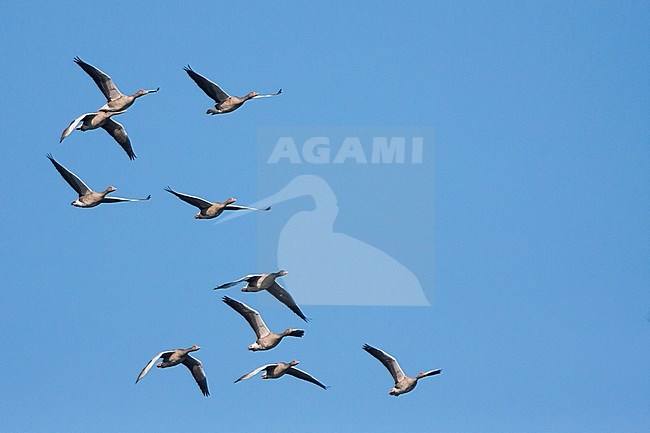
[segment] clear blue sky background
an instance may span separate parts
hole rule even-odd
[[[650,200],[650,49],[650,8],[647,2],[499,2],[488,5],[478,2],[383,4],[364,2],[222,4],[218,2],[1,2],[1,82],[0,261],[3,271],[0,318],[3,359],[0,375],[1,432],[92,432],[160,430],[247,432],[646,432],[650,430]],[[247,325],[224,306],[211,287],[240,273],[255,248],[256,215],[217,225],[192,219],[194,210],[161,190],[166,185],[215,199],[235,195],[243,205],[258,200],[254,166],[257,128],[280,125],[426,126],[435,129],[435,254],[412,266],[435,265],[435,280],[425,282],[434,297],[430,308],[309,307],[305,338],[287,341],[267,354],[245,351],[254,338]],[[108,72],[124,92],[160,86],[160,93],[142,98],[122,117],[139,158],[132,163],[103,131],[75,133],[59,145],[60,133],[76,115],[98,108],[104,102],[94,83],[71,61],[76,55]],[[69,206],[75,195],[44,158],[48,151],[97,189],[116,183],[118,196],[154,195],[149,203],[105,205],[86,211]],[[225,118],[204,115],[211,103],[181,70],[188,63],[235,94],[286,89],[282,97],[254,102]],[[147,360],[159,350],[198,344],[213,396],[203,398],[185,369],[155,370],[135,387],[134,379]],[[395,399],[386,394],[393,383],[384,368],[360,349],[364,341],[394,353],[407,373],[441,367],[444,374],[423,381],[413,393]],[[293,359],[332,388],[326,391],[291,378],[233,384],[233,379],[263,363]],[[281,309],[269,309],[267,323],[274,329],[303,326]],[[339,285],[335,271],[323,269],[319,276]],[[256,299],[231,290],[228,294],[255,305]],[[405,213],[418,203],[400,203]],[[405,226],[406,239],[418,239]],[[340,221],[352,231],[355,221]]]

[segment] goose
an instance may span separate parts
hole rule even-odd
[[[105,190],[101,192],[96,192],[91,189],[76,175],[60,164],[53,158],[51,154],[46,154],[48,158],[63,178],[79,195],[77,199],[71,203],[72,206],[84,208],[91,208],[103,203],[130,202],[145,201],[151,199],[151,194],[143,199],[132,199],[116,197],[106,197],[106,195],[116,190],[115,186],[110,186]]]
[[[266,274],[249,274],[237,280],[217,286],[213,290],[225,289],[236,285],[242,282],[246,281],[247,285],[242,288],[242,292],[257,292],[265,290],[289,308],[302,319],[306,322],[309,321],[298,306],[292,296],[281,286],[276,282],[276,278],[287,275],[287,271],[282,269],[277,272]]]
[[[276,96],[282,94],[282,89],[273,94],[269,94],[261,95],[256,92],[250,92],[243,97],[231,96],[222,90],[218,85],[192,70],[188,64],[184,69],[192,80],[211,98],[215,101],[216,105],[205,112],[211,115],[229,113],[241,107],[247,100],[261,98]]]
[[[117,88],[110,76],[93,66],[85,62],[78,57],[74,57],[74,62],[80,66],[94,81],[106,98],[107,103],[97,111],[113,112],[125,110],[131,106],[137,98],[152,93],[158,92],[159,88],[152,90],[140,90],[132,95],[126,95],[121,93]]]
[[[264,322],[260,314],[255,310],[243,303],[225,296],[221,300],[245,318],[257,336],[256,342],[248,346],[248,350],[255,351],[269,350],[277,346],[285,336],[298,337],[303,337],[305,331],[300,329],[293,329],[289,328],[279,334],[274,333],[270,331]]]
[[[427,371],[419,373],[416,377],[410,377],[405,375],[394,357],[379,349],[373,347],[367,344],[364,344],[363,349],[381,362],[390,372],[395,382],[395,386],[389,391],[389,394],[397,397],[402,394],[412,391],[416,386],[419,379],[430,376],[436,375],[441,373],[441,369]]]
[[[75,130],[79,130],[83,132],[90,130],[96,129],[101,127],[109,133],[125,151],[130,159],[133,160],[137,157],[134,152],[129,138],[122,124],[111,119],[112,116],[124,113],[126,111],[112,111],[110,112],[102,111],[86,113],[73,120],[67,128],[63,132],[60,138],[60,143]]]
[[[239,210],[262,211],[268,211],[272,208],[270,206],[263,209],[259,209],[245,206],[233,205],[236,200],[235,198],[228,198],[224,203],[216,202],[210,202],[202,198],[177,192],[167,186],[165,190],[187,203],[199,208],[199,212],[193,217],[196,219],[210,219],[218,217],[225,210]]]
[[[271,364],[264,365],[244,375],[235,381],[235,383],[248,379],[263,371],[262,379],[277,379],[287,374],[312,383],[324,389],[328,389],[330,387],[323,384],[307,373],[294,367],[300,363],[296,360],[293,360],[288,363],[279,362]]]
[[[204,396],[210,396],[208,388],[207,379],[204,370],[200,361],[189,355],[189,353],[200,350],[199,346],[195,345],[186,349],[177,349],[161,352],[153,357],[143,369],[138,376],[135,383],[137,384],[147,373],[152,367],[158,359],[162,358],[162,362],[155,365],[159,368],[166,368],[175,366],[182,363],[189,369]]]

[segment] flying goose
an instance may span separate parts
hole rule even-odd
[[[221,300],[245,318],[256,334],[257,338],[256,342],[248,346],[248,350],[255,351],[268,350],[277,346],[283,338],[287,336],[296,337],[303,337],[305,330],[287,328],[284,332],[277,334],[270,331],[264,322],[260,314],[255,310],[243,303],[225,296]]]
[[[183,68],[194,82],[216,103],[214,107],[207,110],[206,113],[211,115],[228,113],[233,111],[242,106],[247,100],[252,99],[276,96],[282,93],[282,88],[277,93],[261,95],[256,92],[249,92],[246,96],[240,97],[227,95],[218,85],[197,73],[188,65]]]
[[[186,349],[177,349],[161,352],[153,357],[140,373],[136,380],[136,384],[144,377],[158,359],[162,358],[162,362],[155,365],[159,368],[166,368],[175,366],[182,363],[189,369],[204,396],[209,396],[210,394],[208,389],[207,380],[204,370],[200,361],[189,355],[190,352],[198,351],[200,347],[195,345]]]
[[[109,133],[125,151],[131,160],[136,158],[129,138],[123,126],[119,123],[111,119],[112,116],[122,114],[125,110],[120,111],[101,111],[83,114],[71,122],[69,126],[64,130],[60,138],[60,143],[75,130],[79,130],[83,132],[90,130],[96,129],[101,127]]]
[[[253,274],[247,275],[237,280],[217,286],[213,290],[225,289],[246,281],[247,285],[241,289],[244,292],[257,292],[265,290],[289,308],[302,319],[307,323],[308,320],[289,293],[281,286],[276,282],[276,278],[286,275],[288,273],[285,269],[280,271],[267,274]]]
[[[380,361],[390,372],[395,382],[395,386],[389,391],[390,395],[398,396],[413,390],[417,384],[418,380],[424,377],[436,375],[441,373],[440,369],[419,373],[416,377],[410,377],[405,375],[394,357],[379,349],[373,347],[367,344],[364,344],[363,349]]]
[[[110,186],[104,191],[100,192],[96,192],[91,189],[76,175],[60,164],[53,158],[51,154],[46,154],[48,158],[66,182],[79,194],[78,198],[70,204],[77,207],[87,208],[94,207],[102,203],[131,202],[150,200],[151,194],[143,199],[133,199],[114,197],[106,197],[106,195],[116,190],[115,186]]]
[[[288,363],[278,362],[277,363],[264,365],[244,375],[235,381],[236,383],[254,376],[263,370],[262,379],[276,379],[281,377],[286,374],[293,376],[312,383],[324,389],[330,388],[303,371],[294,367],[300,363],[296,360],[294,360]]]
[[[140,90],[130,96],[121,93],[117,88],[110,76],[93,66],[85,62],[78,57],[75,57],[74,62],[80,66],[94,81],[106,98],[107,103],[97,111],[101,111],[112,112],[126,110],[134,103],[136,99],[147,94],[156,92],[160,89],[150,90]]]
[[[199,208],[199,212],[193,217],[196,219],[210,219],[218,217],[225,210],[239,210],[262,211],[269,211],[271,207],[260,209],[232,204],[237,200],[233,198],[228,198],[224,203],[216,202],[210,202],[202,198],[177,192],[167,186],[165,190],[187,203]]]

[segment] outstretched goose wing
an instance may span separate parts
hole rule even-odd
[[[123,125],[109,118],[102,126],[117,142],[124,150],[132,161],[137,157],[136,156],[132,148],[132,145]]]
[[[206,78],[192,70],[192,69],[188,64],[184,69],[193,81],[212,99],[217,103],[221,103],[230,97],[229,95],[221,89],[218,85]]]
[[[308,322],[308,320],[296,303],[290,294],[281,286],[275,281],[272,286],[266,290],[271,294],[277,299],[288,307],[296,314],[302,319],[306,322]]]
[[[46,154],[48,158],[60,174],[64,179],[80,196],[88,193],[92,191],[79,177],[57,162],[52,156],[51,154]]]
[[[146,201],[150,199],[152,195],[149,195],[145,198],[139,199],[135,199],[116,197],[112,196],[108,197],[108,196],[104,198],[101,202],[104,203],[128,202],[133,202]]]
[[[185,202],[200,209],[206,209],[213,205],[212,203],[202,198],[181,193],[179,193],[173,190],[168,186],[165,189],[165,191],[169,192]]]
[[[209,396],[210,394],[208,389],[207,380],[204,370],[201,363],[198,359],[194,358],[187,354],[182,363],[189,369],[204,396]]]
[[[297,368],[291,367],[285,373],[298,378],[312,383],[324,389],[328,389],[329,387],[323,384],[312,376],[305,372]]]
[[[85,62],[78,57],[75,57],[74,61],[90,76],[105,96],[108,102],[117,99],[123,95],[117,88],[109,75],[108,75],[97,68]]]
[[[277,363],[275,364],[270,364],[264,365],[244,375],[237,379],[234,383],[240,382],[240,381],[248,379],[254,376],[260,372],[270,367],[276,367]]]
[[[394,357],[379,349],[373,347],[367,344],[364,344],[363,349],[380,361],[390,372],[396,384],[402,380],[405,376],[402,370],[397,361]]]
[[[60,138],[60,143],[68,136],[69,136],[76,127],[81,122],[88,116],[93,116],[97,114],[96,112],[94,113],[86,113],[73,120],[69,125],[63,132]]]
[[[230,204],[230,205],[225,206],[224,210],[240,210],[261,211],[269,211],[271,208],[271,206],[266,207],[268,208],[260,209],[252,207],[243,206]]]
[[[279,91],[275,93],[271,94],[266,94],[254,96],[252,99],[263,98],[276,96],[281,94],[282,93],[282,89],[279,89]]]
[[[255,285],[257,281],[260,277],[261,279],[262,274],[249,274],[237,280],[220,285],[214,288],[213,290],[216,290],[229,288],[238,284],[244,281],[246,281],[250,284]]]
[[[245,318],[256,334],[258,339],[270,334],[270,331],[264,322],[260,314],[255,310],[243,303],[225,296],[221,300]]]
[[[166,356],[170,356],[173,352],[174,351],[163,351],[153,357],[142,370],[138,376],[135,383],[137,384],[147,373],[153,366],[157,360],[166,355]]]

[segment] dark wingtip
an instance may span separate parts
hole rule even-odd
[[[74,61],[74,62],[78,64],[82,62],[84,62],[79,58],[81,57],[75,56]]]
[[[183,67],[184,71],[188,72],[193,71],[193,70],[189,64],[187,64],[187,65]]]
[[[266,207],[268,208],[266,208],[262,210],[267,211],[271,210],[271,206]]]
[[[278,94],[282,94],[283,89],[281,89],[283,88],[279,89]]]
[[[151,194],[150,194],[143,200],[149,200],[151,198]]]

